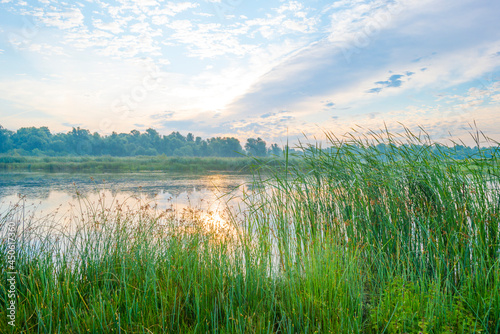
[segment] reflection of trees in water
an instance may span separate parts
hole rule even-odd
[[[11,189],[8,188],[0,187],[0,199],[5,197],[13,195],[12,194],[12,193]]]
[[[0,199],[7,197],[14,196],[25,196],[29,199],[36,199],[43,200],[48,199],[52,190],[48,187],[42,188],[44,187],[35,188],[28,186],[19,186],[17,187],[12,187],[0,188]]]
[[[217,177],[217,185],[213,184],[213,176],[195,176],[191,178],[184,176],[172,176],[164,174],[156,174],[136,175],[132,174],[104,175],[98,175],[94,178],[83,175],[59,175],[27,173],[22,174],[6,173],[0,175],[0,199],[5,197],[19,194],[27,196],[28,198],[46,200],[52,191],[58,191],[74,198],[78,197],[77,193],[82,196],[88,196],[92,194],[97,194],[103,190],[110,191],[113,196],[126,193],[137,196],[139,195],[152,200],[156,198],[158,194],[170,194],[174,199],[185,194],[189,197],[195,195],[212,192],[228,193],[234,190],[244,182],[244,177],[231,178],[225,175]]]
[[[21,195],[25,195],[29,194],[27,198],[39,199],[43,200],[49,198],[51,191],[51,189],[46,187],[41,187],[33,189],[34,188],[28,187],[21,187],[18,192]]]

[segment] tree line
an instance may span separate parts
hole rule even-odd
[[[204,139],[189,133],[185,136],[178,132],[173,132],[168,135],[161,135],[154,129],[150,128],[143,132],[134,129],[129,133],[118,133],[114,132],[110,135],[104,136],[96,132],[92,133],[88,130],[77,127],[66,133],[51,133],[48,127],[24,127],[13,132],[0,126],[0,154],[38,156],[56,156],[79,155],[99,156],[103,155],[116,156],[152,156],[156,155],[202,157],[240,157],[244,155],[248,155],[261,157],[271,155],[281,155],[282,150],[276,143],[269,146],[262,138],[249,138],[243,147],[238,139],[233,137],[216,137]]]
[[[143,132],[134,129],[128,133],[114,133],[106,136],[77,127],[66,133],[53,133],[46,127],[24,127],[13,132],[0,126],[0,154],[6,155],[37,156],[69,156],[73,155],[84,156],[148,156],[163,155],[177,157],[242,157],[246,155],[260,157],[282,155],[282,149],[276,144],[268,145],[262,138],[248,138],[243,147],[237,138],[231,137],[216,137],[204,139],[189,133],[185,136],[178,132],[173,132],[168,135],[161,135],[155,129],[150,128]],[[429,147],[435,154],[452,157],[456,159],[477,158],[481,157],[486,158],[499,157],[499,146],[481,148],[455,144],[451,147],[435,144]],[[382,160],[387,159],[396,145],[382,143],[372,147],[377,152],[377,159]],[[319,149],[322,151],[338,150],[338,155],[346,154],[345,150],[355,153],[357,145],[351,145],[347,147]],[[429,145],[407,144],[398,146],[397,149],[404,149],[417,152]],[[296,149],[288,149],[288,153],[314,154],[313,146]]]

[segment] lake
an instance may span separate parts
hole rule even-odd
[[[217,212],[227,208],[226,203],[229,198],[241,195],[243,191],[248,190],[248,183],[252,181],[252,176],[227,172],[223,172],[198,174],[175,172],[164,173],[160,172],[89,174],[17,172],[13,173],[0,173],[0,214],[16,203],[23,202],[27,211],[37,215],[45,215],[57,212],[61,217],[70,212],[78,211],[79,206],[100,201],[109,207],[117,203],[147,203],[155,205],[160,209],[174,208],[178,210],[189,207],[208,212]],[[230,208],[235,209],[241,205],[241,200],[233,198],[228,204]]]

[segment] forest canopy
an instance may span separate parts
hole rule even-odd
[[[260,138],[249,138],[243,148],[239,140],[233,137],[216,137],[205,139],[195,137],[191,132],[185,136],[178,132],[173,132],[168,135],[161,135],[155,129],[150,128],[143,132],[134,129],[129,133],[118,133],[114,132],[110,135],[104,136],[96,132],[92,133],[88,130],[77,127],[66,133],[51,133],[48,127],[24,127],[14,131],[3,128],[0,124],[0,154],[30,156],[56,156],[79,155],[99,156],[103,155],[116,156],[152,156],[156,155],[202,157],[240,157],[244,155],[260,156],[275,155],[280,155],[282,151],[276,143],[268,147],[265,141]]]

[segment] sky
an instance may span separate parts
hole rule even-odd
[[[470,126],[474,124],[493,140],[500,141],[500,4],[498,0],[339,0],[335,1],[235,0],[170,1],[162,0],[132,0],[28,1],[0,0],[0,125],[11,130],[32,126],[47,126],[54,132],[66,132],[77,126],[103,134],[153,128],[164,134],[178,131],[203,137],[230,136],[239,138],[260,137],[269,142],[284,143],[302,138],[322,140],[327,132],[340,136],[353,131],[360,133],[386,128],[394,132],[401,131],[403,125],[413,130],[424,129],[434,140],[461,139],[470,144]]]

